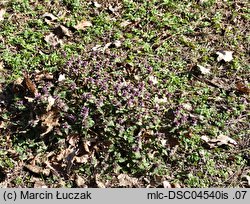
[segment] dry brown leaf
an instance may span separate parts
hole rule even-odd
[[[38,91],[35,84],[31,81],[28,74],[26,73],[24,76],[24,83],[29,92],[34,96],[38,93]]]
[[[105,184],[100,180],[100,175],[98,174],[95,175],[95,180],[98,187],[99,188],[106,188]]]
[[[50,174],[50,169],[43,169],[42,174],[46,176],[49,176]]]
[[[81,176],[77,175],[76,175],[75,182],[78,187],[84,187],[85,185],[85,181]]]
[[[250,94],[250,88],[246,87],[248,86],[246,85],[245,84],[241,82],[237,82],[236,85],[236,89],[240,92],[246,94]]]
[[[151,138],[155,135],[154,134],[153,130],[149,130],[143,129],[139,132],[138,136],[143,137],[141,138],[147,139]]]
[[[60,74],[58,78],[59,83],[60,82],[65,80],[66,78],[65,79],[65,74]]]
[[[46,13],[41,16],[51,21],[53,21],[57,20],[57,17],[50,13]]]
[[[119,181],[119,186],[128,187],[138,186],[138,180],[137,178],[133,178],[129,176],[126,174],[119,174],[121,175],[117,175],[119,176],[117,177]]]
[[[92,25],[93,24],[89,21],[81,20],[83,21],[79,22],[76,26],[73,27],[77,30],[85,30],[87,26],[88,27],[91,27]]]
[[[0,61],[0,70],[1,72],[4,68],[3,63],[3,61]]]
[[[229,62],[233,60],[233,55],[232,57],[233,51],[219,51],[215,53],[218,55],[217,60],[218,62],[224,60],[225,62]]]
[[[77,134],[72,134],[67,136],[67,140],[71,146],[75,147],[78,143],[80,139],[79,135]]]
[[[53,79],[53,75],[51,73],[43,72],[42,72],[38,70],[36,70],[36,75],[35,73],[34,81],[39,82],[42,80],[52,80]]]
[[[121,8],[121,5],[120,4],[116,4],[114,8],[111,4],[109,4],[108,9],[109,11],[116,15],[117,15],[117,11]]]
[[[210,74],[210,69],[204,67],[200,65],[197,65],[198,68],[201,74],[206,75],[206,74]]]
[[[84,164],[88,162],[89,156],[90,155],[84,155],[79,157],[77,156],[74,157],[74,161],[77,163]]]
[[[51,96],[49,96],[47,100],[48,100],[48,104],[46,108],[46,111],[50,111],[55,102],[55,99]]]
[[[72,148],[74,149],[69,149],[69,153],[66,158],[66,169],[67,173],[69,173],[73,165],[75,154],[76,156],[76,149]]]
[[[117,49],[118,48],[121,47],[121,43],[122,44],[120,40],[115,40],[113,43]]]
[[[181,188],[180,184],[178,183],[174,183],[172,184],[173,188]]]
[[[0,8],[0,21],[4,20],[4,15],[6,11],[3,7],[1,10]]]
[[[60,39],[64,37],[62,36],[66,36],[70,37],[71,35],[70,30],[64,26],[60,25],[54,29],[54,34],[60,38]]]
[[[192,105],[193,104],[186,102],[188,103],[183,103],[183,105],[182,105],[184,109],[188,111],[192,111],[193,110]]]
[[[206,136],[202,136],[201,139],[206,142],[207,145],[211,148],[220,147],[218,146],[227,145],[231,146],[233,145],[237,145],[237,142],[231,138],[227,136],[223,135],[221,135],[216,138],[211,139]]]
[[[103,5],[100,4],[96,1],[93,2],[94,7],[99,8]]]
[[[0,129],[5,129],[7,126],[5,122],[4,121],[0,121]]]
[[[66,155],[68,155],[70,150],[68,149],[64,149],[56,156],[56,160],[59,161],[64,160],[62,159],[66,158]]]
[[[99,45],[97,45],[93,47],[92,50],[95,51],[99,51],[103,48],[100,48],[103,46]]]
[[[26,168],[32,172],[38,174],[42,172],[43,170],[43,168],[39,167],[39,166],[27,164],[28,165],[25,165]]]
[[[51,165],[49,162],[50,161],[46,161],[43,163],[45,163],[47,167],[55,176],[60,177],[60,175],[57,170],[53,167]]]
[[[121,27],[125,27],[131,24],[131,22],[129,21],[123,21],[120,25]]]
[[[46,35],[44,38],[45,41],[49,44],[55,47],[55,46],[60,45],[62,44],[62,40],[57,37],[58,36],[53,33],[49,33],[51,34]]]
[[[31,180],[31,182],[34,182],[34,188],[47,188],[47,187],[44,182],[44,181],[38,178],[32,177]]]
[[[90,152],[89,147],[91,144],[91,142],[89,141],[85,141],[83,142],[84,146],[84,150],[89,153]]]
[[[170,183],[167,181],[163,181],[163,187],[166,188],[172,188]]]
[[[49,112],[43,115],[42,115],[41,119],[42,123],[42,127],[43,127],[47,128],[45,132],[41,134],[41,138],[42,137],[52,131],[52,130],[55,126],[59,126],[60,125],[59,122],[58,114],[54,111],[49,111]]]
[[[250,176],[246,175],[242,176],[242,181],[243,179],[246,183],[246,187],[249,188],[250,188]]]

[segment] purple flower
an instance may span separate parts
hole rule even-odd
[[[67,63],[66,65],[69,67],[72,67],[73,65],[73,59],[71,58]]]
[[[23,105],[25,103],[21,100],[20,100],[16,102],[16,105]]]
[[[67,56],[65,51],[62,51],[62,55],[65,59],[66,57]]]
[[[62,125],[63,130],[64,129],[68,129],[70,127],[68,123],[66,122],[65,121]]]
[[[90,77],[87,79],[88,83],[92,84],[96,81],[91,77]]]
[[[86,67],[88,64],[87,60],[86,62],[85,60],[82,65],[84,67]]]
[[[35,98],[36,100],[37,98],[37,100],[41,98],[41,93],[36,93]]]
[[[128,107],[132,107],[133,103],[132,99],[129,99],[127,103]]]
[[[118,117],[117,122],[119,125],[122,125],[123,121],[123,119],[119,118]]]
[[[90,93],[83,93],[82,95],[82,99],[85,100],[87,100],[91,98],[92,94]]]
[[[47,86],[45,85],[42,89],[43,94],[49,94],[49,92]]]
[[[79,70],[78,67],[75,67],[71,70],[75,73],[73,74],[78,74]]]
[[[153,68],[150,66],[147,67],[147,72],[150,73],[153,71]]]
[[[145,103],[142,101],[141,100],[140,105],[141,107],[145,107]]]
[[[196,118],[192,117],[191,118],[191,124],[193,125],[197,125],[197,121],[198,122]]]
[[[153,81],[151,80],[148,81],[149,85],[153,85]]]
[[[183,124],[187,122],[187,117],[184,115],[182,115],[181,120],[182,125]]]
[[[56,94],[52,97],[56,100],[59,100],[60,99],[59,95],[56,95]]]
[[[73,84],[72,82],[70,86],[71,90],[75,90],[76,88],[76,83],[73,82]]]
[[[127,93],[123,88],[122,93],[122,97],[126,97],[127,95]]]
[[[74,123],[76,121],[76,117],[72,114],[68,114],[70,115],[67,115],[67,117],[70,121],[70,122]]]
[[[80,114],[83,118],[83,120],[86,120],[87,116],[88,118],[89,112],[89,108],[84,106],[82,109]]]

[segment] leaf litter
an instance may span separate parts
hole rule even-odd
[[[31,172],[35,173],[40,171],[39,167],[50,169],[51,172],[58,177],[63,177],[63,173],[66,169],[68,173],[73,173],[73,165],[84,164],[89,164],[91,159],[98,159],[97,155],[102,153],[95,144],[89,140],[83,142],[75,138],[83,136],[81,135],[75,137],[70,134],[67,134],[70,139],[64,139],[64,143],[58,152],[51,152],[50,161],[44,162],[37,164],[27,164],[29,165],[33,165],[33,168],[29,166]],[[64,83],[70,78],[62,72],[56,78],[51,74],[36,74],[33,79],[29,76],[22,77],[17,80],[13,86],[13,91],[15,88],[15,93],[21,93],[27,101],[33,106],[37,99],[36,98],[39,94],[41,85],[41,81],[51,80],[54,84],[57,81]],[[38,121],[36,130],[39,129],[42,137],[49,135],[53,136],[53,134],[61,121],[61,119],[56,108],[58,102],[54,96],[50,95],[45,98],[45,108],[41,109],[45,112],[39,114],[35,111],[34,115]],[[238,82],[232,86],[230,82],[220,77],[215,77],[211,76],[211,70],[205,66],[197,65],[202,75],[203,82],[204,82],[214,87],[225,90],[232,90],[232,88],[243,94],[249,94],[249,90],[247,82]],[[58,31],[53,31],[53,39],[45,41],[52,46],[57,46],[63,44],[56,42],[61,40],[65,36],[69,37],[72,35],[71,30],[56,23],[58,17],[48,13],[43,16],[50,25],[57,26]],[[202,137],[203,141],[208,144],[209,144],[210,148],[220,147],[224,145],[236,146],[237,142],[230,138],[220,136],[215,139],[206,138]],[[119,174],[117,178],[119,182],[119,185],[124,187],[137,186],[138,180],[134,180],[134,177],[126,174]],[[148,131],[148,133],[141,133],[142,140],[138,142],[139,144],[139,149],[143,149],[145,144],[148,144],[154,140],[156,133]],[[229,51],[221,51],[216,53],[218,56],[217,61],[231,62],[233,58],[232,56],[233,52]],[[88,180],[83,179],[81,175],[75,174],[74,181],[78,187],[85,187]],[[110,38],[109,41],[105,41],[101,47],[106,49],[111,48],[121,48],[121,41],[114,42],[110,45]],[[195,110],[195,104],[185,103],[183,105],[183,111],[187,111],[191,112]],[[161,76],[150,75],[149,79],[156,85],[161,82]],[[161,104],[167,104],[168,98],[159,96],[155,97],[155,102]],[[108,182],[102,182],[100,178],[95,177],[96,183],[98,187],[105,187]],[[170,155],[171,153],[168,148],[168,139],[160,139],[161,145],[165,147]],[[115,7],[110,5],[108,10],[115,15],[119,15],[119,14]],[[174,186],[170,180],[166,180],[161,183],[166,186],[164,187]],[[120,26],[125,27],[129,25],[130,21],[122,19]],[[88,26],[80,24],[78,30],[85,30],[87,27],[92,26],[92,22]],[[179,150],[175,150],[171,157],[175,157]],[[36,186],[44,186],[34,179],[33,182],[38,182]],[[176,143],[173,147],[177,147],[179,143],[178,139]],[[153,155],[157,155],[158,151],[153,151]],[[209,75],[210,79],[203,79]],[[83,151],[85,152],[80,154],[79,151]]]
[[[202,136],[201,138],[209,147],[210,148],[220,147],[225,145],[230,146],[236,146],[237,144],[237,142],[231,138],[227,136],[223,135],[219,135],[217,138],[213,138],[211,139],[206,136]]]
[[[219,51],[215,53],[218,55],[217,60],[218,62],[222,61],[229,62],[233,60],[233,51]]]
[[[4,16],[6,12],[7,11],[3,8],[0,8],[0,21],[3,21],[4,20]]]

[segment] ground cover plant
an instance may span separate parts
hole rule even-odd
[[[153,0],[141,1],[123,0],[93,1],[67,0],[43,1],[12,0],[0,2],[0,187],[177,187],[250,187],[250,143],[249,70],[249,27],[250,9],[248,1],[240,0],[235,1],[209,0],[195,1]]]

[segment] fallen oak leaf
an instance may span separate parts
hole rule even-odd
[[[124,21],[121,23],[120,24],[121,27],[125,27],[131,24],[131,22],[129,21]]]
[[[231,138],[227,136],[223,135],[220,135],[218,138],[210,140],[212,141],[210,142],[218,142],[216,143],[220,146],[223,145],[228,145],[232,144],[233,145],[237,145],[237,142]]]
[[[248,188],[250,187],[250,176],[246,175],[244,175],[243,177],[242,175],[242,180],[245,181],[246,185],[247,189]]]
[[[25,72],[24,79],[24,84],[30,93],[34,96],[38,94],[38,91],[35,84],[31,81],[28,74],[26,73]]]
[[[81,21],[75,26],[73,27],[77,30],[85,30],[87,26],[88,27],[91,27],[92,25],[93,24],[89,21],[81,20],[83,21]]]
[[[99,189],[100,188],[106,188],[104,183],[102,182],[99,174],[96,174],[95,177],[95,181]]]
[[[48,20],[53,21],[57,20],[57,17],[50,13],[45,13],[41,16]]]
[[[217,60],[219,62],[223,60],[226,62],[229,62],[233,60],[233,55],[232,57],[233,51],[219,51],[215,53],[218,55]]]
[[[53,32],[54,32],[55,35],[59,37],[57,38],[61,38],[60,39],[64,37],[62,36],[66,36],[70,37],[71,35],[70,31],[67,27],[60,25],[56,27]]]
[[[54,47],[58,45],[61,45],[62,44],[62,40],[57,37],[58,36],[53,33],[51,33],[47,35],[44,37],[45,42],[46,42]]]
[[[117,40],[116,39],[113,43],[113,45],[117,48],[121,47],[121,43],[122,45],[121,41]]]
[[[60,175],[57,170],[53,167],[51,165],[49,162],[50,161],[45,161],[45,163],[46,165],[55,176],[60,177]]]
[[[53,79],[53,75],[49,73],[43,71],[35,70],[36,73],[34,77],[34,81],[36,82],[40,82],[42,80],[52,80]]]
[[[45,136],[47,134],[52,131],[52,130],[55,126],[59,126],[60,125],[59,122],[58,114],[54,111],[49,111],[49,112],[43,115],[42,115],[41,119],[42,123],[42,127],[47,128],[47,129],[43,134],[42,132],[41,137]]]
[[[97,1],[93,1],[95,2],[92,2],[94,6],[94,7],[99,8],[103,5],[99,4]]]
[[[59,83],[60,82],[65,80],[66,79],[65,74],[60,74],[58,78]]]
[[[49,96],[47,100],[48,100],[48,104],[46,110],[46,111],[50,111],[55,102],[56,98],[55,100],[52,96]]]
[[[211,148],[219,147],[225,145],[231,146],[233,145],[237,145],[237,142],[231,138],[227,136],[223,135],[221,135],[216,138],[211,139],[206,136],[202,136],[201,139],[206,142],[207,145]]]
[[[236,85],[237,92],[238,91],[242,93],[249,94],[250,94],[250,88],[248,88],[245,84],[241,82],[237,82]]]
[[[45,169],[39,166],[35,165],[28,164],[24,166],[26,167],[24,168],[26,168],[30,171],[36,174],[42,174],[46,176],[49,176],[50,172],[50,171],[49,169]]]
[[[80,136],[77,134],[70,134],[69,136],[68,134],[66,141],[68,141],[69,144],[74,147],[77,146],[78,143],[80,139]]]
[[[163,187],[166,188],[172,188],[170,183],[169,182],[165,180],[164,182],[163,180]]]
[[[201,71],[201,74],[205,75],[206,74],[210,74],[210,69],[204,67],[200,65],[197,65],[197,68],[198,66],[200,73]]]
[[[139,185],[138,184],[138,180],[137,178],[133,178],[129,176],[126,174],[119,174],[121,175],[117,175],[119,176],[117,177],[119,181],[119,185],[124,187],[128,187],[128,186],[130,187]]]
[[[43,169],[41,167],[34,165],[27,164],[26,166],[25,164],[25,168],[26,168],[30,171],[37,174],[41,173]]]
[[[85,179],[80,176],[77,174],[76,175],[75,182],[78,187],[84,187],[85,185]]]
[[[87,163],[89,159],[89,155],[87,154],[84,155],[79,157],[77,156],[74,157],[74,161],[79,164],[83,164]]]
[[[6,10],[2,8],[1,10],[0,8],[0,21],[4,20],[4,17],[3,17],[6,11]]]

